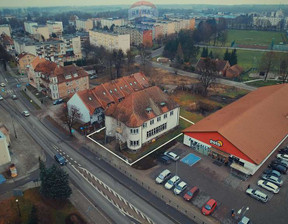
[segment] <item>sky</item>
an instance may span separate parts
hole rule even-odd
[[[73,6],[77,6],[82,5],[80,6],[91,5],[122,5],[120,4],[130,5],[137,1],[135,0],[0,0],[0,7],[30,7],[57,6],[67,6],[65,5]],[[204,0],[206,1],[200,0],[151,0],[150,2],[154,3],[155,5],[160,4],[215,4],[219,5],[252,4],[288,4],[288,0],[242,0],[238,1],[224,0]]]

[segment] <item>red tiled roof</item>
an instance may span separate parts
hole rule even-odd
[[[260,164],[271,152],[288,133],[288,105],[287,101],[288,95],[288,84],[282,84],[266,87],[262,87],[250,93],[233,103],[205,118],[194,125],[184,130],[183,132],[217,132],[223,136],[242,152],[257,164]]]
[[[122,122],[129,127],[137,127],[141,126],[145,122],[179,106],[175,102],[170,99],[168,95],[163,92],[159,87],[153,86],[133,93],[131,94],[117,105],[115,105],[112,109],[108,109],[105,114],[108,116],[111,116],[118,120]],[[148,114],[147,109],[148,108],[152,109]],[[162,102],[165,105],[161,105]]]
[[[31,64],[33,69],[35,69],[38,64],[42,62],[46,61],[46,59],[41,57],[41,59],[38,55],[32,62]]]
[[[215,62],[216,68],[218,72],[222,71],[224,70],[226,65],[230,66],[230,65],[229,61],[227,61],[219,59],[211,59],[211,61]],[[201,70],[205,68],[205,59],[207,58],[200,58],[197,63],[196,65],[196,69],[199,70]]]
[[[234,65],[227,69],[226,74],[227,77],[236,77],[240,75],[243,71],[243,70],[240,66],[236,64],[237,65]]]
[[[109,110],[113,109],[113,104],[117,105],[120,99],[122,99],[128,96],[135,91],[144,89],[144,86],[150,86],[147,77],[143,74],[139,75],[138,80],[141,75],[142,79],[141,81],[142,85],[141,86],[134,77],[134,75],[140,74],[138,73],[132,75],[120,78],[100,85],[93,88],[89,90],[84,90],[80,92],[80,94],[77,93],[85,105],[91,105],[86,107],[88,107],[91,115],[94,113],[95,109],[101,107],[106,110],[109,105]],[[89,95],[91,97],[92,101],[96,101],[92,103],[89,99]],[[128,82],[133,82],[132,87]],[[135,85],[134,80],[136,83]]]
[[[27,55],[36,56],[34,55],[29,53],[23,52],[24,53],[20,53],[18,56],[18,60],[19,60],[25,56]]]
[[[4,45],[13,45],[14,43],[13,39],[5,33],[2,33],[1,36],[2,41]]]
[[[139,2],[135,2],[130,8],[133,8],[141,6],[149,6],[153,8],[157,8],[156,7],[153,3],[146,1],[137,1]]]

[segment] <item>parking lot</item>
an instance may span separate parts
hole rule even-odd
[[[150,178],[155,179],[162,170],[169,169],[173,175],[178,175],[182,180],[186,182],[188,186],[185,192],[181,194],[182,198],[186,191],[195,186],[199,187],[200,191],[198,195],[190,202],[192,206],[200,211],[203,205],[211,198],[215,199],[217,202],[217,207],[212,216],[217,219],[222,223],[234,223],[237,221],[231,218],[231,209],[234,209],[235,213],[242,208],[242,212],[246,212],[245,216],[247,216],[255,223],[287,223],[288,216],[287,212],[288,206],[288,186],[287,175],[281,175],[284,182],[279,193],[274,195],[274,194],[258,186],[257,183],[263,172],[267,167],[271,160],[275,159],[278,152],[273,155],[269,159],[260,169],[260,170],[246,181],[241,180],[230,173],[230,168],[223,165],[215,164],[211,158],[200,154],[192,149],[179,143],[170,149],[170,150],[181,156],[179,161],[166,165],[160,163],[156,167],[152,168],[148,174]],[[252,189],[258,189],[268,195],[269,199],[267,203],[262,203],[253,198],[245,194],[245,192],[249,184]],[[192,166],[180,161],[183,158],[190,153],[202,158]],[[163,184],[159,185],[155,183],[155,189],[163,191],[169,191],[164,188]],[[186,201],[177,199],[180,204],[187,203]],[[171,199],[179,196],[174,195],[171,189]],[[245,211],[248,206],[249,210]]]

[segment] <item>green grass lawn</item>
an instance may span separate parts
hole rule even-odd
[[[264,82],[266,81],[260,81],[250,82],[246,84],[248,85],[256,87],[260,87],[274,85],[283,83],[281,81],[271,80],[267,80],[269,81]]]
[[[231,42],[235,41],[237,43],[235,44],[254,45],[258,45],[267,46],[271,44],[272,40],[274,41],[274,44],[278,44],[283,41],[281,36],[281,32],[260,31],[250,30],[228,30],[228,34],[227,39],[225,46],[231,46]]]

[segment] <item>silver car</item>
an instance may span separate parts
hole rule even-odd
[[[271,175],[263,174],[262,177],[262,179],[266,180],[275,184],[280,187],[283,185],[283,180],[281,178]]]

